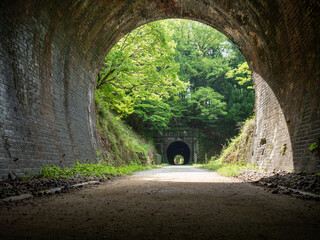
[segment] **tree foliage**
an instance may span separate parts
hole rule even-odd
[[[218,117],[226,114],[225,110],[226,104],[226,103],[222,101],[224,97],[220,94],[214,91],[212,88],[208,87],[201,87],[191,95],[191,103],[193,104],[194,112],[192,116],[190,116],[194,119],[198,119],[203,123],[209,122],[214,119],[218,119]]]
[[[196,128],[202,130],[208,144],[213,143],[220,146],[224,141],[237,133],[236,123],[243,121],[253,114],[254,98],[253,84],[250,70],[241,53],[232,42],[219,32],[208,26],[197,22],[186,20],[163,20],[144,25],[128,34],[118,42],[110,52],[104,61],[103,66],[97,78],[97,92],[109,108],[118,112],[120,117],[125,118],[127,122],[137,130],[147,132],[154,131],[161,131],[168,128],[174,129],[179,128]]]
[[[248,62],[243,62],[243,63],[238,65],[237,68],[232,69],[227,72],[226,75],[227,78],[235,78],[235,80],[237,80],[239,85],[245,85],[246,83],[248,89],[252,89],[253,88],[251,72],[247,63]]]
[[[161,99],[166,98],[185,90],[187,84],[179,80],[178,76],[179,66],[174,60],[175,44],[171,37],[172,33],[167,29],[166,25],[159,22],[154,22],[143,26],[129,33],[116,44],[109,53],[103,62],[103,66],[98,76],[96,88],[101,93],[106,103],[110,108],[115,110],[122,116],[127,116],[133,113],[136,105],[140,104],[144,100],[160,101]]]
[[[188,94],[179,94],[179,99],[178,103],[174,103],[174,113],[171,122],[171,126],[181,125],[199,128],[205,126],[201,123],[206,123],[206,128],[210,126],[210,130],[204,130],[210,134],[221,135],[227,138],[230,135],[235,134],[236,122],[242,121],[253,114],[254,96],[254,92],[247,88],[253,85],[250,71],[242,55],[232,42],[219,32],[209,26],[196,22],[184,20],[169,20],[169,26],[174,30],[173,39],[177,44],[175,57],[180,66],[180,70],[178,74],[181,80],[191,83]],[[224,103],[223,114],[218,114],[219,118],[211,119],[209,114],[201,121],[194,121],[194,119],[200,120],[204,115],[199,115],[200,112],[190,111],[190,109],[187,95],[202,94],[205,96],[212,93],[203,91],[197,92],[200,88],[211,89],[224,97],[217,99]],[[213,94],[212,96],[218,96]]]
[[[137,105],[135,109],[134,114],[146,124],[147,124],[148,129],[153,130],[161,130],[166,129],[169,122],[172,116],[171,109],[170,105],[162,101],[150,100],[146,100],[141,103]]]

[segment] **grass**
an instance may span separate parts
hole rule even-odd
[[[145,166],[141,164],[137,163],[133,163],[119,167],[115,167],[107,165],[106,163],[102,161],[98,163],[82,163],[76,162],[73,166],[64,168],[57,166],[53,165],[49,166],[45,166],[37,175],[23,175],[18,178],[24,181],[28,181],[34,178],[43,179],[55,179],[60,178],[81,177],[101,177],[105,178],[111,176],[129,175],[136,171],[138,171],[161,167],[156,165],[147,165]]]
[[[217,159],[213,157],[208,164],[198,164],[194,166],[216,171],[222,175],[227,177],[234,176],[240,174],[242,170],[247,169],[253,169],[255,170],[259,168],[249,163],[248,164],[247,159],[248,159],[252,143],[254,129],[255,119],[250,117],[242,126],[239,135],[232,139],[231,140],[228,145],[224,146],[221,153]]]
[[[108,165],[117,166],[121,166],[130,164],[130,161],[138,162],[144,165],[151,165],[153,162],[153,157],[156,152],[155,147],[151,141],[146,139],[138,134],[129,126],[123,121],[117,117],[117,114],[111,112],[108,108],[99,92],[96,92],[95,96],[97,127],[99,146],[100,146],[99,159],[108,162]]]
[[[243,165],[244,164],[230,163],[222,163],[216,160],[217,161],[212,161],[207,164],[195,164],[194,166],[207,169],[214,171],[216,171],[220,174],[227,177],[235,176],[241,173],[242,170],[247,169],[253,169],[255,170],[259,168],[251,164],[247,164]]]
[[[162,163],[161,166],[171,166],[171,164],[166,163]]]
[[[247,159],[249,158],[249,154],[251,149],[253,138],[254,129],[255,123],[255,118],[254,117],[247,119],[243,124],[240,131],[240,132],[236,137],[232,138],[228,145],[225,145],[222,150],[221,153],[218,158],[218,161],[225,163],[233,163],[242,165],[246,165],[247,163]]]

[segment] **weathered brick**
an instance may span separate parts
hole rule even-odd
[[[19,138],[12,146],[7,146],[4,140],[0,146],[0,158],[10,162],[10,158],[4,152],[28,146],[28,154],[20,159],[25,169],[12,165],[0,169],[0,175],[4,177],[11,171],[23,172],[27,169],[38,169],[42,162],[59,164],[62,158],[65,164],[70,164],[75,160],[88,159],[94,161],[97,148],[94,115],[93,92],[97,72],[105,55],[124,34],[145,23],[155,20],[174,17],[198,20],[216,28],[230,38],[241,50],[255,75],[257,96],[256,105],[257,125],[251,160],[269,168],[292,169],[298,171],[319,171],[320,155],[309,152],[308,147],[320,134],[320,82],[319,5],[316,0],[305,1],[229,0],[214,1],[186,0],[182,1],[174,0],[135,0],[61,1],[45,1],[1,0],[0,7],[0,137]],[[279,153],[283,144],[287,144],[286,154],[282,157]],[[266,149],[259,145],[261,137],[267,139]],[[267,144],[273,144],[273,151],[267,151]],[[20,154],[18,149],[14,154]]]

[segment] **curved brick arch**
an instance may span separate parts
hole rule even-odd
[[[319,67],[319,3],[314,0],[309,1],[275,0],[226,0],[222,1],[212,0],[155,0],[73,1],[52,0],[48,1],[5,1],[1,2],[0,18],[1,34],[0,47],[0,89],[1,111],[0,133],[1,173],[4,178],[11,170],[19,173],[36,170],[43,165],[52,163],[66,165],[76,160],[95,159],[96,144],[93,99],[93,89],[97,72],[105,55],[124,34],[145,23],[159,19],[172,18],[183,18],[201,21],[221,31],[237,45],[248,61],[253,71],[259,95],[256,100],[257,126],[251,159],[260,165],[272,168],[293,169],[299,171],[314,171],[320,168],[319,153],[310,153],[308,147],[320,134],[319,98],[320,92]],[[286,144],[286,153],[282,156],[279,149]]]

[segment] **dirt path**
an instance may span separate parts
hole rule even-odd
[[[224,178],[213,172],[188,166],[173,166],[136,173],[132,176],[122,177],[112,182],[108,182],[101,185],[51,197],[46,197],[30,200],[24,205],[16,205],[0,206],[0,239],[125,239],[319,239],[320,233],[320,203],[315,201],[303,200],[290,196],[274,194],[265,191],[261,188],[240,182],[233,178]]]

